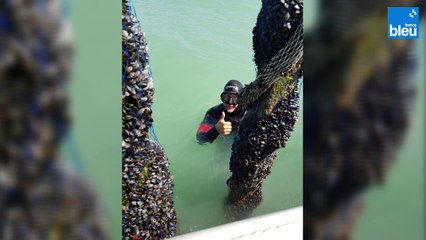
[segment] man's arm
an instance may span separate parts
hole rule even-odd
[[[207,112],[202,122],[199,126],[196,136],[198,143],[203,144],[207,143],[211,143],[216,139],[219,134],[215,127],[215,125],[219,119],[213,108],[208,111]]]

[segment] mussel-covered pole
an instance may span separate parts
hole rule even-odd
[[[54,0],[42,1],[2,1],[0,8],[1,25],[0,30],[0,230],[0,239],[106,239],[106,230],[98,202],[93,191],[81,177],[62,167],[58,154],[61,143],[68,131],[69,121],[68,95],[66,91],[72,56],[72,44],[69,25],[61,10],[59,1]]]
[[[122,239],[163,239],[173,237],[176,233],[176,214],[173,201],[173,180],[169,170],[168,160],[161,145],[149,137],[149,131],[152,126],[151,108],[154,91],[147,52],[148,48],[144,33],[140,27],[139,22],[129,1],[122,0],[122,7]]]
[[[228,200],[227,213],[231,219],[237,219],[245,217],[256,207],[260,204],[262,197],[261,187],[264,180],[270,173],[277,149],[284,147],[290,136],[298,117],[298,85],[302,70],[302,18],[303,1],[263,0],[261,10],[258,16],[257,23],[253,31],[253,43],[255,54],[255,62],[258,67],[258,78],[244,89],[242,103],[248,105],[248,113],[240,125],[237,136],[233,145],[230,163],[231,176],[227,182],[231,190]]]

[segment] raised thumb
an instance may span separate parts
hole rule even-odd
[[[220,120],[220,121],[224,121],[225,117],[225,112],[222,112],[222,114]]]

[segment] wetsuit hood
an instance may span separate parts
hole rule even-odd
[[[240,95],[241,94],[244,87],[242,83],[237,80],[231,80],[229,81],[228,81],[224,88],[223,92],[226,93],[232,93]]]

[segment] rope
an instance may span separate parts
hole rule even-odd
[[[301,21],[296,30],[284,48],[281,49],[258,74],[255,80],[247,86],[245,88],[242,94],[241,103],[242,105],[246,105],[254,102],[263,94],[277,81],[278,77],[286,73],[291,73],[295,71],[299,70],[303,53],[303,22]],[[292,84],[295,82],[287,82],[287,84]]]

